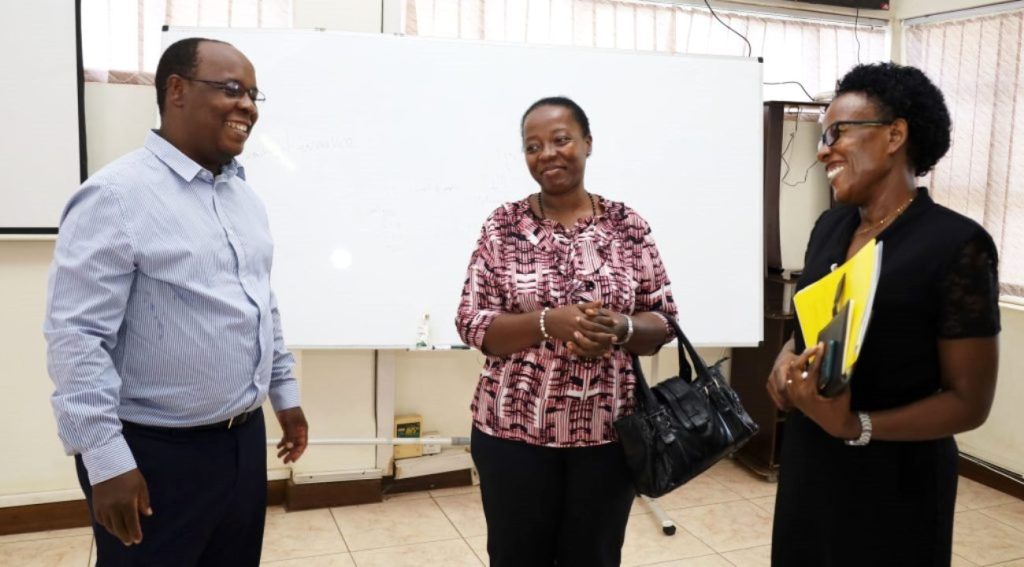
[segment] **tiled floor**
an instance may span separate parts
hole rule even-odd
[[[477,487],[469,487],[393,496],[378,504],[286,513],[280,508],[269,509],[263,553],[264,564],[276,567],[453,567],[486,565],[486,530]],[[623,552],[623,565],[673,567],[745,567],[768,566],[775,486],[758,479],[739,466],[727,460],[659,502],[678,527],[674,536],[665,536],[644,503],[638,501],[632,511]],[[991,566],[1024,567],[1024,502],[961,477],[954,538],[954,567]],[[88,528],[0,537],[0,566],[92,566],[92,539]]]

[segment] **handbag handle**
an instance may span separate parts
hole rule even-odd
[[[672,328],[683,348],[680,348],[678,354],[679,360],[680,376],[689,383],[694,382],[694,367],[696,371],[696,377],[709,377],[711,372],[681,329],[674,317],[658,312]],[[649,407],[654,407],[657,402],[642,371],[639,354],[632,354],[633,370],[640,393]],[[687,361],[686,354],[688,354],[693,366]]]

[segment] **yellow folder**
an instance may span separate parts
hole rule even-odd
[[[848,376],[857,360],[867,329],[880,271],[883,245],[872,239],[845,263],[837,267],[824,277],[802,289],[794,295],[793,300],[805,344],[810,347],[818,343],[819,334],[832,319],[838,309],[852,299],[852,309],[849,335],[846,339],[842,370]]]

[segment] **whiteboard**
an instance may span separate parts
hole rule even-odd
[[[587,190],[631,206],[649,221],[671,279],[682,325],[695,344],[713,346],[753,345],[762,339],[762,119],[761,64],[754,58],[688,56],[318,31],[174,29],[165,32],[164,45],[195,34],[233,43],[254,62],[259,87],[267,96],[241,160],[250,183],[267,205],[276,246],[272,282],[279,299],[286,343],[295,347],[407,347],[415,343],[422,315],[429,314],[431,344],[460,344],[453,322],[468,262],[486,216],[503,202],[520,199],[539,190],[527,171],[521,150],[520,117],[529,104],[543,96],[566,95],[576,100],[589,115],[594,142],[585,177]]]
[[[0,122],[3,134],[0,138],[0,232],[38,232],[41,228],[56,231],[62,209],[81,182],[76,4],[65,0],[39,0],[5,4],[0,24]]]

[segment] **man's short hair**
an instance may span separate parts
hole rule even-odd
[[[184,77],[192,77],[196,71],[198,64],[198,47],[200,43],[205,42],[222,43],[227,45],[226,42],[204,38],[194,37],[180,40],[172,44],[165,50],[160,59],[156,70],[155,81],[158,109],[162,117],[164,111],[167,83],[170,76],[175,74]]]

